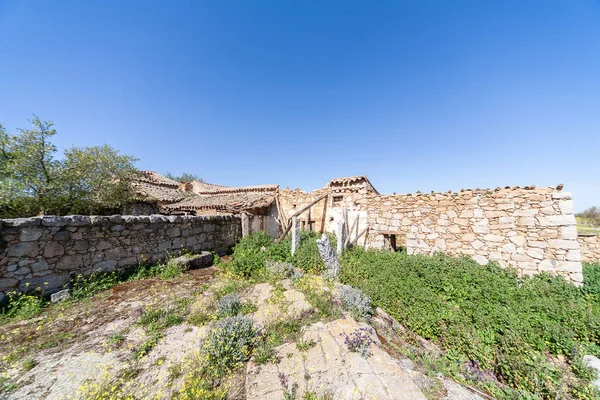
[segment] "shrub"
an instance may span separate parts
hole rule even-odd
[[[348,335],[345,333],[341,333],[340,336],[344,337],[344,343],[351,352],[356,352],[360,354],[363,358],[369,358],[372,354],[370,349],[372,344],[375,343],[371,337],[374,333],[373,328],[366,328],[362,327],[355,330]]]
[[[587,295],[593,296],[592,298],[600,304],[600,263],[591,264],[587,263],[583,263],[583,269],[584,283],[582,289],[583,293]]]
[[[42,294],[27,294],[19,292],[9,292],[7,295],[7,302],[0,316],[11,319],[27,319],[36,317],[42,312],[46,304],[41,295]]]
[[[278,279],[283,279],[290,278],[294,273],[294,266],[287,262],[282,262],[272,261],[266,260],[266,266],[267,272],[272,276]]]
[[[572,385],[547,360],[547,354],[568,355],[574,347],[581,346],[587,354],[600,354],[600,307],[587,300],[581,290],[562,278],[540,274],[530,278],[518,279],[515,270],[502,268],[493,262],[483,267],[469,259],[451,257],[440,254],[433,256],[411,256],[404,254],[355,248],[344,254],[340,278],[345,283],[359,288],[370,296],[372,300],[405,326],[421,336],[436,341],[461,362],[476,361],[483,371],[493,371],[500,381],[529,396],[537,395],[545,399],[561,380],[566,385]]]
[[[241,311],[242,305],[237,295],[238,294],[227,294],[219,299],[216,303],[216,309],[220,316],[224,317],[228,317],[236,315]]]
[[[326,267],[322,260],[317,247],[316,241],[320,236],[317,232],[301,231],[301,237],[300,244],[296,253],[293,258],[294,265],[306,272],[310,273],[319,274],[323,273],[326,269]],[[330,234],[327,234],[330,240],[331,246],[335,248],[337,242],[334,236]]]
[[[242,238],[234,248],[233,259],[227,266],[230,271],[238,275],[248,277],[266,270],[266,261],[290,261],[291,255],[290,250],[291,242],[288,240],[281,242],[276,242],[263,231],[259,231]]]
[[[345,284],[340,290],[340,295],[343,309],[350,312],[355,319],[363,319],[368,320],[373,313],[373,310],[370,297],[366,295],[361,291]]]
[[[206,360],[207,371],[213,376],[217,378],[222,377],[232,370],[242,365],[242,363],[248,360],[256,339],[257,333],[251,318],[243,316],[234,316],[223,319],[217,322],[214,328],[209,335],[202,350]]]

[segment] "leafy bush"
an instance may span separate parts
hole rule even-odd
[[[317,232],[301,231],[301,237],[300,244],[295,255],[294,254],[293,261],[294,265],[299,268],[308,273],[321,274],[327,269],[321,258],[317,248],[316,240],[321,237]],[[337,242],[334,236],[330,234],[328,234],[332,247],[335,248]]]
[[[342,264],[341,278],[343,282],[359,288],[369,295],[374,302],[415,333],[436,341],[462,363],[476,361],[483,371],[493,371],[500,381],[529,396],[551,397],[549,393],[561,382],[574,390],[577,385],[589,386],[589,382],[565,382],[560,371],[547,361],[547,354],[568,356],[574,347],[582,347],[586,353],[598,355],[600,351],[600,309],[585,298],[582,291],[562,278],[540,274],[530,278],[518,279],[515,270],[502,268],[493,263],[482,266],[467,258],[454,258],[440,254],[432,257],[422,256],[411,256],[404,254],[355,248],[345,253]]]
[[[263,231],[259,231],[242,238],[234,248],[233,259],[227,267],[230,271],[238,275],[248,277],[266,270],[266,261],[290,261],[291,255],[290,251],[291,247],[291,243],[289,239],[282,242],[276,242]]]
[[[344,285],[340,290],[340,295],[343,309],[350,312],[355,319],[363,319],[368,320],[373,313],[373,309],[370,297],[366,295],[361,291],[350,286]]]
[[[598,207],[591,207],[575,215],[578,217],[582,219],[585,223],[586,224],[590,226],[600,226],[600,208]]]
[[[111,288],[120,282],[119,275],[115,272],[104,272],[97,270],[92,273],[89,277],[84,277],[83,275],[79,275],[75,278],[71,280],[72,289],[71,296],[72,300],[77,300],[90,297],[100,292]]]
[[[206,366],[211,375],[218,378],[222,377],[232,370],[242,365],[242,363],[248,360],[256,339],[257,332],[250,317],[242,316],[234,316],[223,319],[217,322],[214,328],[209,335],[202,350],[206,360]]]
[[[7,301],[2,311],[1,317],[9,319],[27,319],[36,317],[42,312],[46,304],[41,295],[41,293],[27,294],[19,292],[9,292],[7,295]]]
[[[266,260],[266,266],[267,272],[272,276],[278,279],[282,279],[289,278],[294,274],[294,266],[287,262],[282,262],[272,261]]]
[[[586,295],[591,295],[594,300],[600,303],[600,263],[591,264],[587,263],[583,263],[583,270],[584,282],[582,290]]]
[[[236,315],[241,311],[242,305],[237,295],[238,294],[227,294],[219,299],[216,303],[216,309],[220,316],[224,317],[228,317]]]

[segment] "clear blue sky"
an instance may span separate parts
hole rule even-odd
[[[9,131],[28,126],[32,114],[56,121],[58,147],[109,144],[140,159],[137,167],[162,172],[194,172],[213,184],[236,185],[272,183],[311,190],[322,186],[332,177],[366,174],[383,194],[513,185],[553,186],[561,183],[574,194],[576,211],[600,203],[600,2],[591,0],[439,1],[148,1],[14,1],[0,0],[0,121]]]

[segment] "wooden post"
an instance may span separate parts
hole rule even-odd
[[[344,247],[348,247],[350,241],[350,237],[354,230],[356,229],[356,234],[358,234],[358,227],[359,215],[357,215],[355,220],[354,221],[352,226],[349,230],[345,242]]]
[[[359,239],[359,238],[367,232],[369,228],[369,226],[367,226],[358,234],[356,238],[353,239],[350,243],[350,245],[354,245]]]

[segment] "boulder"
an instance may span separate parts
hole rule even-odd
[[[191,256],[180,256],[170,261],[187,269],[195,269],[208,267],[212,265],[214,260],[214,257],[212,253],[205,251],[198,254]]]
[[[51,295],[51,303],[55,303],[67,300],[70,298],[70,289],[64,289]]]
[[[600,391],[600,359],[592,355],[587,355],[583,357],[584,362],[587,362],[588,366],[593,369],[597,372],[597,378],[593,383]]]

